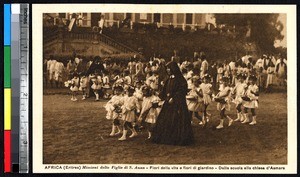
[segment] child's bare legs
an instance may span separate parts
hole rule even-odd
[[[248,108],[245,107],[244,110],[244,115],[243,113],[244,121],[241,123],[245,124],[243,123],[248,123],[249,121],[248,112]]]
[[[243,122],[244,121],[244,117],[242,113],[242,109],[241,108],[242,104],[241,103],[236,106],[237,114],[237,118],[233,121],[239,121]]]
[[[252,118],[252,122],[248,124],[252,125],[255,125],[257,123],[256,120],[256,113],[254,108],[251,108]]]
[[[204,124],[206,122],[204,121],[209,122],[209,117],[208,116],[207,109],[209,104],[204,104],[203,117]]]
[[[72,96],[71,100],[73,101],[77,101],[76,94],[76,92],[74,91],[72,92]]]
[[[148,136],[146,140],[147,140],[151,139],[152,135],[152,131],[153,131],[154,124],[147,123]]]
[[[112,136],[119,135],[121,132],[120,126],[120,122],[117,118],[113,120],[112,127],[112,133],[111,131],[110,136]]]
[[[99,101],[99,95],[98,90],[94,90],[94,93],[96,97],[95,101]]]
[[[123,133],[122,137],[117,140],[119,140],[123,141],[127,139],[126,134],[127,136],[128,129],[132,131],[132,134],[128,137],[132,138],[138,135],[137,134],[137,133],[133,127],[131,122],[125,121],[123,127]]]
[[[82,100],[85,100],[86,98],[86,89],[84,88],[82,88],[82,93],[83,95]]]
[[[220,123],[216,128],[216,129],[220,129],[224,127],[223,123],[224,125],[224,118],[228,118],[229,119],[229,123],[228,126],[231,126],[233,122],[233,118],[232,120],[227,114],[226,116],[225,111],[226,109],[225,108],[221,110],[220,113]]]

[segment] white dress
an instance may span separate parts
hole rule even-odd
[[[72,84],[70,88],[71,91],[74,92],[78,91],[79,89],[79,78],[74,78],[71,80],[71,84]]]
[[[208,62],[205,60],[204,60],[201,65],[201,71],[200,76],[202,79],[207,72],[208,70]]]
[[[188,110],[194,112],[198,112],[202,110],[203,102],[203,100],[197,93],[198,90],[199,92],[200,88],[198,88],[194,86],[193,86],[191,90],[187,95],[186,97],[187,101],[185,102],[187,102]]]
[[[210,104],[212,100],[211,101],[210,91],[211,93],[212,84],[208,83],[201,83],[200,88],[202,90],[203,96],[203,101],[205,105],[206,105]]]
[[[231,90],[229,86],[228,86],[221,88],[221,89],[219,93],[218,93],[216,97],[219,98],[224,98],[226,103],[219,103],[218,101],[217,106],[217,110],[219,110],[220,111],[224,109],[229,111],[230,109],[230,90]]]
[[[122,119],[125,121],[130,122],[134,122],[136,119],[136,112],[139,112],[140,110],[140,106],[137,98],[133,96],[128,97],[127,95],[123,97],[123,102],[124,104],[122,106]]]
[[[232,94],[235,94],[236,95],[234,101],[234,102],[236,105],[244,103],[243,102],[242,96],[246,95],[245,94],[245,90],[247,86],[247,84],[245,83],[238,82],[234,88],[233,87]]]
[[[257,108],[258,106],[258,96],[254,96],[256,95],[253,93],[258,93],[259,89],[257,85],[255,84],[253,85],[249,85],[246,91],[246,97],[247,95],[250,99],[250,101],[244,101],[244,102],[243,106],[247,108]]]
[[[110,86],[109,83],[110,85],[109,78],[108,76],[107,76],[105,76],[102,78],[103,88],[108,89],[110,88]]]
[[[141,109],[141,113],[140,116],[145,116],[145,122],[152,124],[154,124],[156,123],[156,119],[159,113],[161,108],[154,108],[152,107],[153,103],[159,103],[160,101],[159,97],[153,95],[149,97],[145,97],[144,96],[142,105]]]
[[[64,69],[64,66],[62,62],[56,62],[55,65],[55,76],[54,77],[56,81],[62,82],[62,78]]]
[[[268,87],[270,85],[274,84],[274,77],[275,67],[268,67],[267,70],[268,75],[267,76],[267,80],[266,87]]]
[[[217,74],[217,83],[219,83],[223,76],[224,69],[222,68],[224,67],[220,67],[219,69],[218,67]]]
[[[120,113],[117,113],[115,110],[115,106],[117,106],[121,107],[122,104],[123,106],[123,101],[125,100],[121,99],[124,97],[121,95],[114,95],[107,103],[104,107],[107,112],[106,117],[106,118],[110,120],[115,119],[119,117]]]
[[[135,91],[133,95],[134,96],[137,98],[140,105],[141,107],[142,105],[143,99],[143,95],[142,88],[138,89],[140,88],[135,88]]]
[[[102,80],[101,76],[97,76],[91,79],[93,83],[91,87],[93,90],[100,90],[102,87]]]
[[[86,76],[82,76],[84,77],[81,77],[80,81],[80,85],[79,90],[82,91],[82,90],[87,88],[88,78]]]

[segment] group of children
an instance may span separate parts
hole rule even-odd
[[[209,120],[210,115],[207,111],[208,106],[214,101],[217,102],[217,108],[220,113],[220,122],[216,129],[224,128],[224,119],[228,119],[228,126],[231,126],[233,122],[239,121],[244,124],[249,123],[249,125],[256,125],[256,115],[255,110],[258,106],[258,87],[256,84],[256,77],[252,75],[248,77],[244,74],[239,74],[237,77],[237,81],[234,87],[230,87],[230,79],[227,77],[223,77],[220,82],[221,82],[219,91],[215,96],[212,89],[211,79],[209,75],[205,75],[202,79],[197,76],[193,76],[192,81],[193,85],[186,97],[188,109],[193,117],[199,119],[199,125],[206,125]],[[155,125],[156,119],[163,103],[158,96],[158,92],[146,84],[141,87],[141,82],[134,87],[130,86],[125,89],[120,85],[114,87],[114,95],[105,106],[107,113],[106,118],[112,121],[112,130],[109,136],[115,136],[123,133],[119,140],[126,140],[128,130],[131,131],[130,139],[138,135],[135,126],[145,126],[148,132],[148,139],[150,139],[153,126]],[[225,112],[230,110],[230,108],[231,103],[236,104],[237,118],[235,119],[230,118]],[[248,114],[250,108],[252,115],[251,123]],[[121,125],[120,121],[124,122]]]
[[[219,91],[215,95],[213,92],[210,76],[206,74],[202,79],[202,83],[198,76],[194,76],[192,79],[192,88],[187,96],[187,102],[188,108],[192,115],[196,118],[200,120],[200,125],[205,125],[209,120],[210,115],[207,111],[207,108],[210,104],[213,101],[217,102],[217,109],[220,113],[220,122],[216,129],[224,128],[224,119],[228,119],[228,126],[231,126],[234,121],[241,121],[243,124],[248,123],[251,125],[256,125],[256,115],[255,110],[258,106],[258,92],[259,90],[256,84],[257,78],[253,75],[248,76],[243,73],[237,74],[237,81],[235,85],[231,85],[231,78],[224,76],[220,80]],[[226,111],[230,111],[231,103],[236,104],[237,118],[235,119],[230,118],[226,113]],[[251,123],[248,114],[248,109],[250,109],[252,114],[252,120]],[[202,113],[202,117],[198,114],[201,112]],[[242,112],[242,106],[245,109]]]
[[[117,139],[122,141],[127,139],[127,133],[129,129],[131,132],[130,139],[138,135],[136,127],[145,127],[148,132],[148,139],[150,139],[153,126],[156,122],[156,119],[163,103],[158,96],[156,92],[146,85],[142,86],[138,85],[140,86],[136,87],[129,86],[124,90],[121,85],[115,86],[114,91],[114,96],[109,100],[105,106],[107,112],[106,117],[107,119],[112,121],[112,130],[109,136],[115,136],[120,134],[123,132],[121,138]],[[122,121],[122,127],[120,121]]]
[[[132,138],[138,135],[137,131],[142,127],[146,128],[148,132],[148,139],[151,139],[151,133],[157,117],[163,104],[159,97],[159,87],[162,87],[159,78],[158,69],[160,65],[153,62],[156,66],[148,67],[148,72],[144,71],[145,77],[142,81],[132,76],[131,70],[125,70],[122,72],[116,70],[110,73],[106,70],[101,71],[97,70],[87,76],[84,72],[79,74],[74,73],[73,78],[65,82],[65,86],[70,88],[72,94],[71,101],[77,101],[76,96],[78,92],[82,92],[82,101],[88,97],[87,90],[90,89],[94,94],[98,102],[100,91],[104,98],[109,100],[105,106],[107,113],[106,118],[112,121],[112,128],[110,136],[115,136],[120,135],[119,140],[126,140],[128,131],[132,132],[129,138]],[[220,122],[216,129],[224,128],[224,120],[228,118],[228,126],[231,126],[233,122],[239,121],[244,124],[248,123],[251,125],[256,125],[256,115],[255,110],[258,106],[258,94],[257,77],[247,70],[245,71],[238,67],[238,72],[230,75],[222,74],[218,79],[218,88],[217,92],[213,87],[214,80],[208,73],[202,74],[195,72],[195,67],[182,72],[187,81],[189,91],[186,97],[187,105],[192,117],[198,119],[200,125],[205,126],[210,120],[211,115],[207,111],[208,107],[212,101],[217,102],[217,109],[220,113]],[[226,111],[229,111],[232,102],[236,105],[237,118],[233,119],[226,114]],[[252,114],[252,119],[249,118],[248,113],[249,109]],[[186,67],[181,67],[183,71]]]

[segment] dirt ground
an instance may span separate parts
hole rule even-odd
[[[207,110],[212,114],[208,127],[202,128],[195,119],[194,121],[193,128],[195,139],[195,144],[187,147],[153,144],[145,140],[147,133],[146,131],[142,132],[136,137],[127,141],[122,142],[118,141],[118,137],[108,137],[111,130],[111,121],[104,118],[106,113],[103,107],[107,101],[95,102],[92,98],[82,101],[72,102],[69,95],[65,94],[52,94],[59,93],[55,90],[44,95],[43,99],[43,163],[48,164],[287,164],[287,93],[277,93],[261,94],[257,111],[257,118],[258,124],[254,126],[246,125],[236,122],[231,127],[227,127],[228,121],[225,121],[225,128],[221,130],[216,130],[215,127],[219,122],[219,114],[216,110],[216,104],[212,103]],[[234,106],[232,103],[231,111],[227,113],[234,119],[236,116]]]

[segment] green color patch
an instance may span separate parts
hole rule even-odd
[[[4,87],[7,88],[11,88],[11,47],[9,46],[4,46]]]

